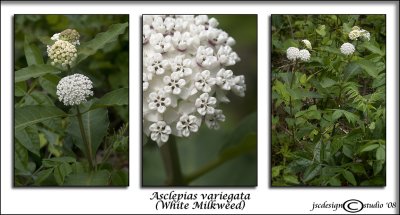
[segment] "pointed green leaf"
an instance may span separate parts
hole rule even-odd
[[[357,64],[363,69],[367,72],[367,74],[374,78],[377,78],[378,75],[380,71],[379,71],[377,67],[372,61],[364,60],[360,60],[355,62]]]
[[[367,49],[373,53],[383,56],[385,55],[385,52],[381,50],[380,49],[380,48],[368,41],[365,42],[361,45],[363,46]]]
[[[357,183],[353,174],[354,173],[352,173],[349,171],[348,170],[344,170],[342,173],[342,174],[347,181],[351,184],[355,186],[357,185]]]
[[[284,175],[283,178],[286,183],[291,184],[295,184],[295,185],[300,183],[297,178],[296,176],[292,175]]]
[[[380,160],[385,161],[385,149],[383,147],[379,147],[378,149],[377,147],[376,154],[376,160]]]
[[[111,184],[114,186],[128,186],[129,182],[128,172],[123,170],[117,170],[119,171],[114,171],[111,176]]]
[[[42,106],[36,105],[38,106],[25,106],[20,108],[16,108],[15,111],[15,129],[16,131],[20,129],[22,129],[26,127],[52,118],[66,116],[66,113],[54,106]]]
[[[36,64],[21,69],[16,71],[15,72],[15,79],[14,81],[15,83],[27,80],[31,78],[35,78],[48,74],[57,74],[61,72],[56,68],[50,65],[42,64]]]
[[[22,82],[24,81],[16,83],[15,82],[14,89],[15,87],[14,96],[19,97],[24,96],[26,93],[27,88],[26,83],[27,82]]]
[[[112,106],[117,105],[128,105],[129,95],[129,89],[127,88],[122,88],[110,92],[106,94],[101,98],[95,102],[93,104],[90,109],[94,109],[96,108]]]
[[[333,177],[329,179],[329,184],[332,186],[341,186],[341,184],[340,180],[336,177]]]
[[[23,172],[28,172],[28,153],[24,146],[17,140],[14,142],[14,167],[19,170]]]
[[[34,129],[30,127],[26,127],[25,129],[17,130],[15,133],[15,138],[18,139],[19,143],[23,146],[29,151],[33,153],[38,156],[40,156],[39,151],[39,137],[36,129]]]
[[[120,24],[115,24],[111,25],[109,29],[105,32],[100,33],[95,36],[95,38],[87,42],[81,44],[79,48],[78,53],[77,64],[91,55],[95,54],[98,50],[103,48],[106,45],[111,42],[115,41],[118,37],[119,35],[123,34],[128,26],[128,23],[118,23]]]
[[[41,185],[43,181],[44,181],[50,176],[54,169],[52,168],[48,168],[50,169],[46,169],[39,172],[35,174],[34,179],[34,185]]]
[[[343,112],[340,110],[335,110],[332,115],[332,122],[334,122],[338,119],[343,115]]]
[[[306,182],[310,181],[311,180],[317,176],[320,172],[321,168],[321,165],[315,163],[313,164],[306,169],[303,176],[303,181]]]
[[[28,66],[34,65],[37,64],[44,64],[43,58],[40,50],[37,46],[31,43],[30,44],[28,40],[25,36],[24,49],[25,55],[27,62]]]
[[[68,176],[72,171],[72,169],[68,163],[61,163],[61,164],[55,167],[54,170],[54,176],[56,181],[58,185],[63,185],[66,176]]]
[[[332,86],[336,84],[336,81],[332,79],[325,77],[321,80],[321,81],[320,83],[323,88],[327,88]]]
[[[55,98],[57,98],[56,91],[58,82],[59,82],[61,78],[56,75],[52,74],[46,74],[46,75],[39,77],[39,83],[44,90],[49,94]]]
[[[373,144],[371,145],[366,145],[362,147],[361,146],[360,152],[363,153],[361,152],[366,152],[374,150],[379,147],[379,144]]]

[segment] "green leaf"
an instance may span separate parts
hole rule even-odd
[[[45,91],[55,98],[57,98],[56,91],[58,82],[59,82],[61,78],[56,75],[52,74],[46,74],[46,75],[39,77],[39,83]]]
[[[378,161],[374,161],[373,164],[373,171],[375,177],[377,175],[382,171],[383,167],[384,161],[382,160],[376,160]]]
[[[26,82],[22,82],[24,81],[16,83],[15,82],[14,89],[15,87],[14,96],[19,97],[24,96],[26,93],[27,87]]]
[[[64,156],[66,157],[56,157],[48,159],[43,159],[42,162],[44,167],[54,167],[62,164],[63,163],[74,163],[76,162],[76,158],[72,157]]]
[[[281,170],[284,169],[284,166],[276,166],[272,167],[272,176],[273,178],[279,176]]]
[[[72,169],[68,163],[61,163],[61,164],[55,167],[54,170],[54,176],[56,181],[58,185],[63,185],[66,176],[68,176],[72,171]]]
[[[338,119],[343,115],[343,112],[340,110],[335,110],[332,115],[332,122],[334,122]]]
[[[19,170],[24,172],[28,172],[28,154],[27,150],[23,146],[18,140],[14,142],[14,148],[14,167]]]
[[[102,142],[107,133],[107,131],[109,124],[108,113],[107,109],[99,108],[100,109],[91,110],[83,114],[82,115],[83,126],[84,128],[88,143],[92,146],[92,156],[95,156],[98,148]],[[78,121],[77,117],[71,117],[69,126],[66,132],[73,138],[75,146],[77,146],[87,155],[86,147],[83,141]],[[88,106],[92,105],[89,102],[87,105]]]
[[[127,171],[121,170],[117,170],[119,171],[114,171],[111,176],[111,185],[118,186],[128,186],[129,183],[129,179]]]
[[[100,33],[95,36],[95,38],[85,43],[82,43],[78,51],[77,64],[91,55],[95,54],[100,49],[107,45],[109,43],[115,41],[118,37],[119,35],[123,34],[128,26],[128,25],[127,21],[126,23],[122,23],[116,24],[111,25],[109,29],[105,32]]]
[[[70,174],[70,175],[66,177],[64,185],[71,186],[106,186],[109,184],[110,174],[107,170],[99,170],[101,171],[86,173]]]
[[[26,127],[52,118],[66,116],[66,113],[54,106],[26,106],[19,108],[15,108],[15,131],[22,129]]]
[[[25,129],[22,129],[15,132],[15,137],[19,142],[23,146],[29,151],[38,156],[40,156],[39,151],[39,137],[36,129],[34,129],[30,127],[26,127]]]
[[[360,60],[355,62],[357,64],[363,69],[367,72],[367,74],[374,78],[377,78],[378,75],[380,71],[379,71],[377,67],[373,62],[366,60]]]
[[[365,152],[371,151],[374,150],[379,147],[379,144],[371,144],[373,145],[366,144],[366,145],[362,147],[361,146],[360,153]]]
[[[344,170],[342,173],[342,174],[347,181],[351,184],[355,186],[357,186],[357,183],[353,174],[353,173],[347,170]]]
[[[315,163],[311,165],[305,170],[303,177],[303,181],[306,182],[310,181],[311,180],[317,176],[320,173],[321,167],[322,166],[316,163]]]
[[[373,53],[383,56],[385,55],[385,52],[381,50],[379,50],[381,49],[370,42],[368,41],[365,42],[361,45]]]
[[[320,35],[324,37],[326,35],[325,26],[326,25],[320,25],[316,30],[316,32]]]
[[[297,178],[296,176],[292,175],[284,175],[283,178],[286,183],[291,184],[298,184],[300,183]]]
[[[385,150],[381,145],[378,149],[377,147],[376,154],[376,160],[380,160],[385,161]]]
[[[34,185],[41,185],[43,182],[44,181],[50,176],[54,169],[52,168],[48,168],[50,169],[46,169],[39,172],[35,174],[34,179]]]
[[[341,184],[340,180],[336,177],[332,177],[330,178],[328,183],[332,186],[341,186]]]
[[[320,83],[323,88],[327,88],[332,86],[336,84],[336,83],[337,82],[332,79],[325,77],[324,77]]]
[[[352,62],[348,64],[347,64],[344,70],[344,81],[348,81],[348,80],[361,72],[362,72],[362,68],[357,64]]]
[[[56,68],[52,66],[43,64],[36,64],[21,69],[16,71],[15,74],[15,79],[14,81],[15,83],[27,80],[31,78],[35,78],[48,74],[57,74],[61,72]]]
[[[24,49],[25,55],[27,62],[28,66],[34,65],[37,64],[44,64],[43,58],[40,49],[35,45],[30,43],[26,37],[25,36]]]
[[[95,109],[95,108],[112,106],[119,105],[128,105],[129,95],[129,89],[127,88],[122,88],[110,92],[106,94],[101,98],[95,102],[93,104],[90,108],[91,109]]]

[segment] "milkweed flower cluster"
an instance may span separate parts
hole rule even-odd
[[[84,75],[80,74],[76,74],[68,76],[67,76],[61,79],[58,84],[56,93],[59,99],[59,101],[65,103],[63,104],[67,106],[78,105],[82,103],[82,102],[86,102],[86,98],[93,95],[92,86],[93,88],[92,83],[89,78]]]
[[[305,62],[310,60],[311,55],[307,49],[305,49],[299,50],[298,48],[294,47],[289,47],[286,52],[286,55],[288,59],[292,61],[296,61],[298,59]],[[311,43],[307,40],[303,40],[303,41],[304,45],[305,43],[306,47],[311,49]],[[304,41],[308,41],[306,42],[304,42]]]
[[[370,40],[370,33],[367,31],[357,26],[355,26],[351,29],[353,30],[348,34],[350,35],[348,35],[351,40],[359,40],[357,39],[361,37],[363,39],[364,39],[368,41]]]
[[[312,50],[312,46],[310,41],[306,39],[305,39],[303,40],[302,41],[302,42],[305,46],[307,49]]]
[[[233,71],[227,68],[236,64],[241,59],[232,48],[236,41],[224,31],[218,28],[218,21],[205,15],[177,15],[173,16],[145,15],[143,20],[143,115],[144,133],[160,146],[169,140],[169,134],[181,137],[187,137],[198,131],[203,121],[210,128],[219,129],[219,123],[225,120],[224,114],[218,107],[221,102],[229,102],[227,95],[230,90],[238,96],[244,96],[246,90],[245,77],[241,75],[234,75]]]
[[[353,54],[355,50],[355,46],[353,44],[349,43],[345,43],[341,45],[340,49],[341,53],[345,55],[349,55]]]
[[[47,47],[47,51],[48,55],[52,62],[50,63],[53,65],[60,65],[63,67],[71,66],[77,58],[77,51],[76,46],[80,44],[79,39],[80,35],[76,30],[72,29],[67,29],[59,33],[54,34],[51,38],[51,40],[55,41],[53,45]]]

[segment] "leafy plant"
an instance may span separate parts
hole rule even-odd
[[[272,186],[385,186],[385,142],[386,115],[385,84],[385,17],[381,15],[272,15],[272,22],[272,126]],[[289,47],[303,47],[309,54],[308,59],[303,60],[298,57],[290,58]],[[307,47],[305,39],[313,46]]]
[[[14,83],[15,87],[14,102],[15,119],[14,136],[14,186],[128,186],[128,110],[128,85],[127,81],[128,69],[128,16],[97,15],[15,15],[16,50]],[[48,57],[44,56],[46,48]],[[19,46],[24,53],[19,52]]]

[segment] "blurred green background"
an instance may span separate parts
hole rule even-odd
[[[39,48],[45,61],[48,60],[45,43],[53,34],[58,33],[68,28],[75,29],[80,33],[80,44],[91,40],[99,33],[106,31],[113,24],[127,22],[129,21],[129,15],[15,15],[14,20],[14,28],[15,44],[14,61],[15,71],[28,66],[25,58],[24,49],[24,43],[25,39]],[[81,62],[77,67],[72,70],[73,73],[80,73],[86,75],[92,80],[94,89],[94,97],[100,98],[107,92],[124,87],[128,87],[129,63],[129,54],[128,31],[127,31],[116,40],[110,43],[98,52]],[[128,107],[112,107],[109,111],[111,127],[117,128],[124,122],[128,122]]]
[[[236,45],[232,48],[238,54],[241,59],[236,65],[228,68],[232,70],[235,75],[244,75],[247,89],[245,97],[240,97],[230,93],[228,96],[231,102],[226,104],[220,104],[219,108],[223,110],[227,120],[219,125],[222,127],[218,130],[212,130],[203,124],[198,132],[192,135],[188,138],[176,138],[182,171],[184,175],[192,173],[208,163],[215,160],[221,152],[223,148],[233,146],[247,140],[257,142],[257,49],[257,15],[208,15],[209,18],[214,17],[219,21],[219,28],[225,31],[236,40]],[[255,146],[253,151],[240,156],[226,162],[190,183],[189,186],[257,186],[257,152]],[[165,181],[166,176],[159,149],[154,142],[150,141],[143,146],[142,177],[142,184],[145,186],[163,186]],[[144,137],[144,142],[148,139]]]

